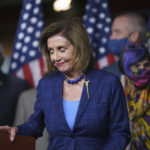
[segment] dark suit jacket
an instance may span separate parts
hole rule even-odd
[[[114,63],[111,65],[104,68],[102,69],[113,74],[117,76],[118,77],[120,78],[118,79],[121,79],[121,75],[122,75],[121,71],[120,71],[118,63],[116,63],[118,62]]]
[[[129,125],[128,120],[128,116],[125,97],[120,81],[115,76],[103,71],[97,70],[90,70],[86,75],[85,80],[90,82],[89,85],[89,92],[90,98],[88,98],[86,86],[84,85],[80,102],[73,130],[70,129],[65,119],[65,117],[62,104],[63,100],[62,94],[63,88],[63,76],[61,73],[57,72],[51,74],[41,80],[37,88],[37,100],[35,106],[34,114],[30,117],[28,122],[22,125],[18,126],[19,130],[19,134],[27,136],[32,136],[36,137],[41,136],[42,131],[45,125],[50,136],[50,142],[48,150],[124,150],[130,139]]]
[[[11,125],[12,127],[15,115],[16,103],[17,105],[18,98],[21,92],[25,90],[30,88],[29,83],[28,85],[27,81],[17,78],[16,77],[5,74],[0,71],[0,125]]]

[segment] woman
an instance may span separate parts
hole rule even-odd
[[[150,148],[150,55],[147,47],[141,44],[135,44],[137,43],[133,44],[132,44],[125,48],[121,56],[120,61],[120,66],[124,74],[124,76],[122,80],[123,85],[126,95],[130,122],[131,132],[131,143],[129,148],[127,149],[134,150],[149,150]]]
[[[50,142],[48,150],[102,150],[124,150],[130,139],[130,134],[129,130],[128,117],[124,92],[120,82],[115,76],[95,69],[94,60],[91,47],[90,47],[88,35],[81,22],[76,19],[65,19],[49,25],[45,29],[42,34],[40,41],[40,46],[41,50],[46,56],[49,67],[48,66],[50,74],[40,80],[37,89],[37,99],[35,106],[34,114],[30,117],[28,122],[22,125],[15,127],[1,127],[0,129],[8,131],[11,135],[13,141],[16,133],[21,135],[37,137],[41,136],[45,125],[50,136]]]

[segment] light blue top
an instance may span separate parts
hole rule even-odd
[[[80,101],[79,100],[73,101],[71,101],[63,99],[63,107],[66,119],[67,122],[71,130],[73,130],[73,128],[76,116],[79,104]]]

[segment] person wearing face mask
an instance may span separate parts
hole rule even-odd
[[[122,82],[124,90],[126,95],[128,110],[130,123],[131,135],[131,142],[129,147],[128,150],[149,150],[150,148],[150,55],[148,51],[148,48],[142,44],[134,43],[136,44],[131,44],[125,48],[121,54],[119,62],[119,65],[120,69],[124,75],[123,74]]]
[[[119,57],[120,53],[124,47],[131,43],[140,42],[138,43],[143,42],[145,41],[145,37],[147,25],[145,20],[141,15],[131,12],[127,12],[121,14],[116,17],[115,18],[112,24],[112,29],[111,27],[112,34],[111,32],[110,38],[108,42],[108,46],[109,52],[113,53],[114,54],[118,57]],[[121,78],[121,73],[118,66],[118,63],[115,63],[110,66],[104,68],[104,70],[105,70],[114,74]]]

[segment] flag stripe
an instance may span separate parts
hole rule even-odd
[[[42,55],[39,59],[39,63],[41,70],[41,77],[43,77],[45,73],[45,66],[44,68],[45,64],[44,59]],[[42,70],[42,68],[43,68],[43,69]]]
[[[40,59],[36,60],[35,60],[29,63],[30,70],[33,77],[33,82],[35,86],[36,86],[38,82],[41,77],[41,70],[39,60]]]
[[[115,62],[116,60],[115,55],[111,54],[113,53],[109,53],[107,54],[108,60],[109,65]]]
[[[22,67],[23,69],[24,78],[30,83],[33,88],[34,86],[34,82],[32,76],[31,70],[30,69],[29,64],[27,64]]]
[[[104,57],[98,60],[98,64],[100,69],[109,65],[108,62],[108,58],[106,57],[108,56]]]

